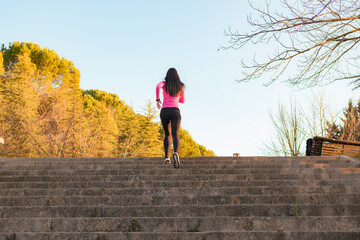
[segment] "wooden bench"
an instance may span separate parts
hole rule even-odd
[[[359,154],[360,152],[360,142],[354,141],[341,140],[316,136],[312,139],[308,139],[307,141],[306,154],[308,156],[322,156],[343,155],[348,155]]]

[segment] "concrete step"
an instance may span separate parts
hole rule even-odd
[[[281,157],[263,157],[253,158],[243,157],[239,158],[225,157],[217,157],[181,158],[182,162],[189,164],[201,164],[205,165],[210,164],[225,164],[223,163],[233,164],[300,164],[335,163],[360,163],[346,158],[334,156],[335,157],[322,157],[315,156],[311,157],[301,157],[297,158]],[[19,159],[14,159],[10,158],[8,159],[0,158],[0,166],[57,166],[80,165],[86,165],[90,164],[101,165],[113,164],[117,165],[130,164],[134,165],[147,164],[162,164],[165,158],[110,158],[68,159],[64,158],[60,159],[55,158],[47,159],[41,159],[33,158],[29,159],[25,158]]]
[[[167,175],[202,174],[216,174],[214,175],[223,174],[245,174],[249,175],[254,174],[304,174],[308,175],[325,174],[341,174],[352,173],[360,175],[360,168],[316,168],[312,169],[306,168],[279,168],[281,169],[273,168],[229,168],[225,169],[209,168],[196,168],[189,166],[188,168],[183,166],[179,169],[175,169],[171,166],[160,165],[153,168],[133,168],[113,170],[74,170],[70,169],[62,170],[63,169],[55,170],[0,170],[0,176],[46,176],[50,175],[54,176],[71,175],[80,175],[84,176],[93,175]]]
[[[175,206],[190,205],[219,205],[242,204],[303,204],[307,205],[314,204],[343,204],[347,205],[358,204],[360,203],[360,193],[358,194],[312,194],[272,195],[190,195],[166,196],[150,195],[138,196],[134,195],[116,196],[34,196],[30,197],[26,196],[6,197],[0,197],[0,206],[90,206],[98,205],[109,206],[125,206],[148,205],[171,205]]]
[[[348,159],[337,156],[314,156],[292,157],[265,157],[261,156],[257,157],[230,157],[226,156],[206,157],[182,157],[180,156],[182,160],[197,162],[203,161],[204,162],[210,162],[223,161],[233,163],[233,161],[240,162],[253,161],[251,162],[278,161],[286,162],[299,161],[297,162],[306,161],[331,161],[335,160],[340,161],[347,161]],[[106,158],[0,158],[0,163],[8,164],[9,163],[60,163],[70,163],[74,162],[78,163],[83,162],[136,162],[140,163],[145,162],[158,162],[165,159],[162,157],[151,157],[123,158],[110,157]]]
[[[357,231],[360,223],[360,217],[340,217],[336,216],[314,217],[298,217],[293,217],[205,217],[180,217],[176,218],[168,217],[150,217],[128,218],[36,218],[30,218],[26,219],[22,218],[4,218],[0,219],[0,232],[76,232],[116,232],[120,231],[127,232],[131,231],[140,232],[172,232],[176,231],[183,232],[206,232],[213,231],[220,232],[225,229],[229,232],[242,231],[268,231],[272,232],[279,231],[326,231],[330,229],[333,231]]]
[[[109,170],[132,169],[160,169],[165,166],[163,166],[163,162],[155,164],[142,164],[140,165],[135,163],[129,164],[96,164],[92,163],[86,164],[78,164],[47,166],[28,166],[24,165],[18,166],[8,166],[5,168],[9,171],[55,171],[62,170],[60,171],[77,170]],[[254,163],[244,164],[239,163],[235,164],[217,163],[219,164],[200,164],[196,163],[192,164],[186,162],[182,162],[182,169],[194,169],[198,168],[203,169],[225,169],[232,168],[239,169],[237,168],[248,169],[260,168],[262,169],[266,168],[270,169],[289,168],[301,168],[299,169],[308,168],[349,168],[349,163],[340,162],[338,163],[325,163],[303,164],[294,163],[284,164],[274,164],[270,163],[258,164]],[[353,165],[353,167],[360,167],[360,164],[356,165]]]
[[[136,218],[141,217],[216,217],[223,216],[246,217],[256,216],[261,217],[286,216],[360,216],[360,204],[344,205],[331,205],[327,204],[317,205],[293,204],[259,204],[221,205],[217,206],[211,205],[162,206],[71,206],[41,207],[10,207],[0,206],[0,218],[65,218],[98,217],[132,217]]]
[[[96,175],[61,175],[19,176],[15,175],[7,176],[0,176],[0,182],[65,182],[88,181],[110,182],[113,181],[159,181],[164,180],[175,181],[179,179],[179,174],[153,175],[155,174],[129,175],[103,175],[100,174]],[[344,174],[339,172],[337,173],[322,173],[300,174],[238,174],[234,173],[228,174],[182,174],[180,179],[189,181],[210,180],[245,180],[249,181],[260,180],[307,180],[350,179],[356,180],[360,177],[359,174],[353,173]]]
[[[277,195],[282,194],[307,194],[316,193],[318,194],[323,193],[327,194],[330,193],[337,194],[341,193],[345,194],[354,193],[360,193],[360,186],[319,186],[311,187],[294,186],[272,187],[214,187],[159,187],[145,188],[140,186],[136,188],[79,188],[63,189],[59,188],[49,189],[4,189],[0,192],[0,196],[73,196],[77,195],[90,196],[108,196],[131,195],[157,195],[161,196],[172,195],[239,195],[247,194],[252,195],[269,195],[273,194]]]
[[[355,240],[360,239],[360,232],[358,231],[351,232],[341,231],[307,231],[285,232],[280,231],[276,232],[261,231],[257,232],[181,232],[175,231],[173,232],[163,232],[159,233],[147,232],[112,232],[108,233],[104,232],[78,233],[9,233],[0,233],[0,240],[62,240],[66,239],[77,240],[121,240],[125,239],[130,240],[148,239],[157,240],[167,240],[171,239],[178,240],[220,240],[218,239],[235,240],[243,239],[250,240],[277,240],[312,239],[340,240],[338,239],[351,240]]]
[[[111,163],[157,163],[162,161],[165,159],[162,157],[141,157],[137,158],[0,158],[0,164],[24,164],[28,163],[33,164],[68,164],[75,163],[79,164],[84,163],[92,163],[97,162],[102,164]],[[349,161],[349,159],[337,156],[316,156],[294,157],[217,157],[182,157],[180,156],[182,160],[189,162],[207,163],[222,162],[228,162],[231,164],[239,162],[249,163],[252,162],[264,163],[269,162],[275,163],[277,162],[281,163],[290,162],[312,162],[310,161],[319,162]]]
[[[310,187],[323,186],[338,186],[343,187],[347,186],[360,185],[360,179],[339,179],[317,180],[243,180],[204,180],[198,179],[197,181],[191,180],[183,180],[181,179],[177,181],[171,180],[166,181],[162,180],[144,181],[135,180],[133,181],[84,181],[62,182],[0,182],[0,189],[27,188],[52,189],[75,188],[135,188],[142,187],[140,188],[165,187],[220,187],[224,186],[229,187],[239,187],[250,186],[254,187],[261,186],[306,186]]]
[[[315,160],[311,159],[307,160],[287,160],[277,159],[271,160],[265,159],[260,161],[248,160],[220,160],[216,158],[216,160],[190,160],[183,158],[181,160],[183,166],[193,165],[197,166],[199,165],[204,167],[220,165],[225,167],[231,165],[243,167],[254,168],[264,166],[274,168],[284,166],[293,166],[313,168],[336,167],[345,165],[358,167],[360,166],[360,162],[354,162],[346,159],[324,160],[323,159]],[[27,169],[48,168],[63,168],[61,167],[70,168],[91,168],[93,169],[97,167],[108,168],[113,167],[117,168],[125,166],[159,166],[163,165],[163,158],[155,160],[146,160],[142,161],[134,160],[126,160],[102,161],[98,160],[90,161],[89,160],[83,161],[62,161],[54,160],[46,162],[38,161],[31,162],[29,161],[20,162],[22,161],[8,162],[0,162],[0,166],[6,167],[9,169],[23,169],[25,166]]]

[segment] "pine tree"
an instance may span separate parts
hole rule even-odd
[[[81,143],[81,152],[83,157],[108,157],[112,156],[117,139],[118,131],[115,121],[105,103],[102,102],[95,99],[90,95],[84,93],[84,108],[85,120],[81,124],[82,128],[81,134],[82,138],[80,139]]]
[[[154,120],[156,116],[157,112],[155,108],[152,105],[150,99],[146,104],[143,115],[139,115],[140,127],[141,131],[139,133],[139,138],[140,136],[138,148],[136,155],[138,156],[151,157],[155,157],[162,156],[162,142],[161,137],[159,133],[159,124],[155,123]]]
[[[0,51],[0,75],[1,77],[4,73],[5,72],[3,66],[3,53],[4,52]]]
[[[55,51],[46,48],[42,48],[38,45],[33,43],[24,43],[16,42],[11,44],[8,48],[2,47],[4,54],[4,64],[5,76],[16,69],[20,69],[17,65],[18,59],[27,53],[34,67],[31,89],[34,89],[37,97],[35,102],[39,103],[37,110],[37,116],[31,120],[37,123],[39,127],[28,132],[42,151],[43,156],[61,157],[62,156],[74,156],[75,152],[75,145],[76,121],[81,110],[81,104],[78,99],[81,95],[79,90],[80,72],[74,66],[72,62],[58,56]]]
[[[38,101],[33,82],[34,78],[35,66],[31,61],[29,56],[29,52],[25,52],[15,58],[14,62],[7,72],[1,76],[0,89],[1,98],[0,99],[1,110],[0,115],[1,123],[1,134],[6,141],[2,155],[8,157],[38,156],[41,151],[36,141],[37,138],[36,133],[38,127],[35,120],[37,116]]]
[[[343,115],[344,115],[340,120],[341,122],[337,124],[333,122],[328,122],[328,129],[327,129],[329,137],[342,140],[359,141],[360,141],[360,99],[357,104],[357,105],[354,106],[353,102],[349,100],[347,108],[344,110]]]
[[[113,156],[122,157],[132,157],[136,156],[137,148],[140,137],[138,133],[142,131],[140,129],[139,120],[140,116],[134,112],[132,108],[127,105],[122,101],[119,98],[116,94],[107,93],[107,92],[99,90],[84,90],[84,96],[88,95],[100,102],[102,102],[107,107],[110,112],[115,123],[117,128],[117,132],[116,141],[113,148]]]

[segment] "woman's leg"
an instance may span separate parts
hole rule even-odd
[[[170,127],[170,124],[167,124],[166,127],[163,123],[164,132],[165,130],[164,142],[164,146],[165,158],[168,158],[168,153],[170,148],[170,144],[171,138],[169,131]]]
[[[172,119],[171,122],[171,128],[172,136],[173,140],[174,152],[179,152],[180,143],[179,132],[181,120],[181,118],[179,119]]]
[[[180,143],[179,133],[181,121],[181,117],[180,112],[178,109],[176,112],[176,117],[172,119],[171,120],[171,130],[173,141],[174,148],[174,152],[175,152],[179,153]]]
[[[172,119],[171,120],[171,129],[173,140],[174,149],[173,160],[173,164],[174,168],[179,168],[180,166],[180,158],[178,152],[179,152],[180,144],[179,133],[181,121],[181,117],[179,109],[174,109],[174,115]]]
[[[170,122],[169,117],[166,110],[164,109],[162,109],[160,113],[160,116],[161,120],[165,135],[164,138],[164,146],[165,158],[168,158],[168,153],[169,151],[171,138],[170,133]]]

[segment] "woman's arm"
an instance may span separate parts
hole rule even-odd
[[[157,84],[156,89],[156,99],[160,99],[160,89],[163,88],[164,84],[164,81],[161,81],[161,82]]]
[[[184,103],[185,99],[185,93],[184,89],[183,89],[180,96],[179,101],[180,103]]]
[[[158,85],[157,83],[156,90],[156,100],[160,100],[155,102],[157,102],[157,106],[159,110],[161,107],[160,93],[160,89],[163,88],[164,84],[164,83],[162,80]]]

